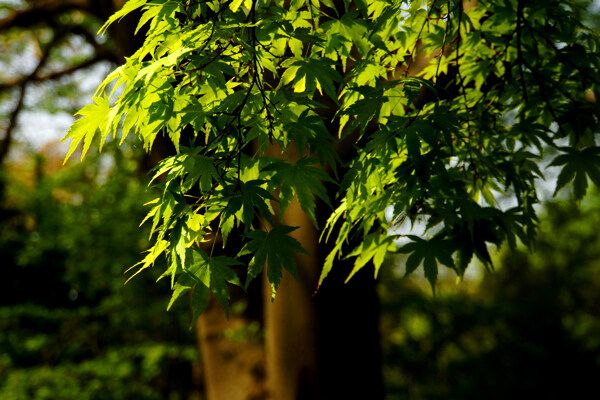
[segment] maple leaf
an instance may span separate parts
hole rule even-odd
[[[107,30],[109,25],[116,21],[120,21],[123,18],[128,14],[140,7],[144,6],[147,2],[147,0],[133,0],[127,2],[122,8],[111,16],[103,25],[98,32],[99,34],[103,35]]]
[[[392,252],[396,250],[393,236],[382,235],[378,233],[373,233],[366,236],[363,242],[352,251],[346,258],[352,257],[356,257],[355,263],[353,268],[346,280],[347,283],[357,271],[358,272],[366,263],[372,260],[375,267],[375,278],[377,278],[378,273],[383,262],[385,256],[388,252]]]
[[[588,186],[586,174],[596,186],[600,187],[600,147],[591,147],[581,150],[562,147],[561,150],[567,152],[556,157],[548,166],[557,166],[564,165],[558,177],[554,196],[564,186],[569,182],[574,180],[574,194],[576,199],[580,200],[585,194]]]
[[[82,117],[76,120],[70,128],[66,136],[61,141],[68,139],[72,139],[69,149],[64,161],[66,162],[83,139],[84,143],[81,158],[82,160],[85,156],[98,129],[104,133],[107,124],[110,107],[108,98],[101,96],[93,98],[94,103],[86,105],[74,115],[81,115]]]
[[[372,233],[374,228],[428,217],[427,228],[441,229],[431,238],[415,238],[400,251],[407,254],[407,273],[421,266],[433,287],[441,262],[462,275],[473,257],[491,266],[488,244],[531,244],[536,230],[537,179],[543,177],[538,167],[547,145],[560,151],[550,166],[560,166],[556,190],[572,184],[577,200],[585,195],[590,180],[600,187],[600,147],[596,147],[598,108],[588,95],[600,96],[592,78],[598,66],[593,29],[586,29],[572,9],[560,9],[565,32],[585,29],[585,36],[565,38],[559,31],[540,36],[548,22],[529,13],[519,14],[493,2],[460,15],[469,21],[463,33],[445,24],[433,2],[366,1],[339,10],[332,0],[273,2],[267,7],[254,7],[251,0],[222,2],[199,20],[185,2],[169,0],[131,0],[100,29],[137,10],[139,22],[135,31],[146,31],[144,45],[101,83],[93,103],[85,107],[67,135],[72,140],[69,157],[81,141],[85,155],[99,130],[100,145],[122,125],[123,139],[132,130],[147,152],[161,135],[171,139],[177,155],[160,164],[154,175],[162,192],[148,213],[155,245],[139,265],[140,269],[151,267],[158,255],[170,259],[166,275],[179,280],[175,296],[192,289],[196,314],[205,306],[212,289],[225,304],[227,277],[214,258],[206,256],[192,266],[190,247],[203,240],[208,227],[228,245],[228,235],[247,233],[241,255],[250,260],[248,282],[265,267],[274,292],[285,268],[295,273],[294,252],[304,252],[300,244],[288,235],[296,228],[279,226],[266,233],[254,230],[260,221],[276,227],[294,198],[316,226],[316,197],[329,204],[326,180],[341,183],[323,238],[334,237],[333,248],[324,261],[319,286],[339,258],[349,255],[344,247],[351,241],[354,266],[351,275],[373,261],[376,275],[387,252],[394,251],[394,239],[384,231]],[[515,32],[515,23],[530,28],[526,40],[496,40]],[[513,210],[501,211],[496,197],[505,193],[518,201]],[[308,156],[297,161],[272,157],[274,148],[288,156],[297,151]],[[333,168],[326,174],[308,155]],[[537,45],[536,57],[526,50],[532,40]],[[281,212],[273,215],[272,201],[279,201]],[[181,272],[196,267],[196,276]],[[117,94],[113,108],[106,100]],[[480,195],[490,207],[478,205]],[[320,18],[335,11],[335,18]],[[567,43],[557,51],[556,43]]]
[[[249,232],[245,235],[251,240],[244,245],[238,256],[238,257],[248,254],[255,253],[249,264],[248,275],[245,286],[247,288],[251,280],[255,278],[263,269],[267,263],[267,275],[272,288],[272,301],[274,298],[282,276],[282,268],[286,268],[297,280],[296,262],[294,257],[294,253],[300,253],[309,254],[296,239],[287,235],[297,229],[298,227],[285,226],[281,225],[267,232],[258,230]]]
[[[413,241],[398,249],[398,253],[411,253],[406,261],[405,268],[405,276],[407,276],[416,270],[421,263],[423,263],[425,276],[435,294],[435,284],[437,280],[438,272],[438,267],[436,259],[441,263],[451,268],[454,268],[454,262],[451,257],[451,248],[448,242],[440,238],[433,238],[429,240],[425,240],[413,235],[408,236]]]
[[[255,208],[260,216],[265,218],[272,223],[271,211],[269,203],[269,200],[277,200],[266,190],[260,186],[266,183],[264,180],[251,180],[246,182],[236,182],[228,185],[223,189],[222,193],[226,193],[230,196],[221,216],[222,224],[227,220],[230,225],[225,229],[230,230],[233,226],[233,218],[241,219],[244,225],[246,231],[250,228],[254,220],[255,212]],[[228,234],[228,230],[227,233],[223,232],[225,235],[224,240]]]
[[[311,219],[313,223],[317,226],[315,214],[315,195],[320,198],[333,208],[328,198],[327,191],[321,181],[334,182],[322,169],[311,165],[315,164],[315,160],[308,158],[303,158],[292,164],[281,161],[275,162],[262,171],[268,171],[272,170],[276,171],[275,175],[271,178],[271,182],[275,187],[280,186],[280,195],[279,200],[281,214],[285,211],[291,202],[295,193],[301,207]]]
[[[239,185],[243,207],[242,215],[242,219],[245,225],[249,227],[254,219],[254,207],[258,210],[260,215],[271,221],[271,214],[269,207],[268,200],[275,200],[269,192],[260,186],[266,182],[262,180],[252,180],[247,182],[240,182]]]
[[[360,127],[363,134],[369,122],[373,119],[378,120],[381,108],[387,99],[383,94],[383,90],[380,88],[371,88],[367,86],[362,86],[354,88],[350,88],[349,91],[356,91],[365,97],[351,104],[347,109],[340,112],[341,115],[350,116],[354,117],[351,126],[353,128]]]
[[[294,85],[294,91],[298,93],[305,92],[312,96],[317,89],[321,95],[325,92],[333,101],[337,101],[337,96],[334,82],[342,82],[340,74],[334,69],[335,63],[328,59],[306,58],[308,59],[297,59],[292,62],[290,70],[295,72]],[[283,83],[289,79],[282,77]]]
[[[242,264],[233,258],[222,256],[210,257],[201,250],[189,249],[192,253],[189,264],[185,270],[179,275],[173,289],[173,293],[167,309],[170,309],[173,304],[181,295],[190,290],[195,289],[192,295],[193,321],[206,309],[210,290],[224,308],[228,317],[229,298],[229,292],[227,286],[227,282],[242,287],[241,283],[237,275],[231,266],[240,265]]]

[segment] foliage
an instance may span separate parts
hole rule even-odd
[[[386,376],[388,399],[479,399],[484,392],[489,399],[504,399],[516,396],[528,396],[550,398],[566,398],[597,395],[599,391],[594,378],[600,371],[600,325],[598,317],[600,253],[598,227],[600,213],[597,192],[582,207],[581,213],[573,203],[549,203],[542,219],[536,254],[530,254],[524,249],[502,252],[496,271],[458,285],[449,276],[443,277],[436,297],[431,296],[422,278],[406,279],[392,269],[387,270],[379,289],[382,305],[382,336],[384,340],[384,371]]]
[[[462,276],[473,257],[490,266],[489,244],[532,244],[536,229],[537,180],[543,177],[539,164],[548,148],[558,153],[553,164],[561,167],[557,190],[574,180],[574,196],[580,200],[586,192],[588,177],[598,184],[596,141],[600,111],[592,99],[600,94],[598,34],[582,23],[583,4],[573,0],[564,2],[482,1],[470,9],[461,1],[416,1],[368,0],[339,2],[294,0],[284,7],[285,1],[160,1],[130,0],[103,28],[134,10],[142,12],[138,27],[149,29],[144,45],[106,78],[67,135],[72,141],[70,154],[82,140],[85,154],[93,137],[99,134],[101,141],[122,129],[122,138],[133,133],[148,151],[162,134],[171,140],[177,153],[164,159],[155,171],[155,185],[160,191],[147,218],[152,223],[153,245],[138,268],[149,268],[163,254],[169,260],[163,276],[168,277],[177,297],[180,287],[201,289],[209,286],[225,301],[221,279],[216,287],[204,266],[218,262],[221,276],[228,277],[238,261],[248,265],[248,280],[258,275],[267,262],[270,281],[275,291],[283,268],[293,270],[293,253],[302,251],[288,234],[295,229],[281,224],[281,215],[295,193],[302,209],[317,223],[314,213],[317,197],[332,205],[332,214],[323,227],[323,239],[334,243],[321,273],[321,283],[340,256],[357,256],[354,272],[373,260],[377,271],[387,253],[409,253],[410,271],[423,263],[428,278],[434,286],[440,262]],[[233,228],[243,232],[245,245],[232,261],[214,261],[213,247],[202,244],[219,236],[224,246]],[[423,237],[408,236],[409,242],[397,251],[392,241],[405,235],[399,225],[425,218],[427,231]],[[338,184],[337,195],[325,191],[324,180]],[[197,313],[203,309],[206,297],[203,293],[194,304]],[[503,207],[505,197],[513,200],[514,206]],[[386,218],[387,208],[393,207],[392,218]]]
[[[188,397],[193,389],[192,363],[196,361],[197,353],[193,335],[187,330],[187,309],[184,305],[171,315],[158,317],[168,301],[170,291],[168,285],[155,285],[156,277],[149,274],[124,290],[123,266],[134,263],[147,243],[148,230],[139,228],[136,220],[144,215],[140,202],[146,197],[143,180],[138,171],[137,155],[109,143],[108,150],[100,157],[90,157],[85,162],[59,169],[57,160],[42,154],[21,158],[2,167],[3,196],[0,205],[0,249],[3,277],[0,288],[0,399],[154,399]]]

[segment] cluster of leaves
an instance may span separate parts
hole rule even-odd
[[[580,211],[572,202],[548,203],[540,219],[541,231],[536,240],[536,253],[531,255],[523,248],[513,251],[503,251],[496,261],[497,267],[494,273],[474,274],[459,286],[449,273],[439,279],[437,296],[433,297],[424,279],[415,275],[409,279],[403,279],[397,268],[386,268],[378,289],[382,305],[383,368],[386,379],[386,394],[392,399],[479,399],[484,392],[494,399],[510,398],[516,393],[535,397],[562,398],[599,392],[593,377],[600,372],[599,312],[597,306],[599,299],[599,236],[597,228],[600,216],[598,192],[582,202]]]
[[[548,147],[560,152],[553,165],[563,165],[557,189],[574,179],[576,198],[584,196],[588,176],[598,184],[596,136],[600,111],[585,95],[600,95],[598,35],[582,24],[578,2],[481,1],[469,10],[462,1],[421,1],[372,0],[350,1],[201,1],[131,0],[102,28],[135,10],[142,12],[138,28],[148,27],[146,43],[100,85],[93,103],[85,107],[66,137],[73,139],[69,156],[83,140],[83,156],[99,131],[101,142],[121,128],[123,138],[133,132],[149,151],[159,135],[169,137],[178,153],[161,161],[153,178],[161,192],[149,214],[155,242],[137,271],[150,267],[163,253],[169,260],[164,276],[170,277],[175,298],[194,287],[196,314],[205,307],[209,288],[224,306],[228,299],[226,282],[242,285],[232,268],[241,263],[248,265],[246,284],[266,267],[275,294],[283,268],[295,273],[294,253],[303,251],[291,234],[295,228],[281,224],[281,217],[295,194],[302,209],[315,222],[316,197],[334,209],[325,226],[322,239],[334,242],[321,274],[321,283],[340,256],[357,257],[352,274],[373,261],[376,275],[387,252],[409,253],[408,273],[423,263],[428,280],[435,285],[439,262],[462,275],[474,256],[489,266],[488,244],[532,244],[536,226],[536,179],[544,177],[538,165]],[[233,228],[242,231],[245,245],[234,258],[216,258],[212,254],[218,240],[225,246]],[[408,236],[409,243],[396,250],[395,239],[405,235],[399,225],[425,218],[427,236]],[[325,191],[324,180],[339,184],[337,196]],[[514,207],[501,207],[498,198],[513,198]],[[350,155],[338,153],[345,146],[353,149]],[[385,218],[388,207],[393,207],[393,218]]]

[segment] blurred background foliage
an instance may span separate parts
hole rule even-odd
[[[596,193],[584,202],[579,209],[570,201],[547,203],[540,224],[540,232],[535,253],[531,254],[525,249],[513,252],[501,251],[496,254],[495,271],[487,272],[480,266],[480,273],[457,284],[453,275],[449,274],[441,282],[437,296],[433,297],[424,278],[402,280],[401,269],[387,268],[387,275],[380,280],[380,292],[382,304],[382,330],[384,341],[384,367],[389,399],[475,399],[542,398],[546,399],[597,398],[600,394],[597,379],[600,374],[600,206],[600,196]]]
[[[2,174],[0,213],[0,256],[2,260],[2,279],[0,283],[0,400],[39,399],[192,399],[197,386],[196,361],[198,357],[192,332],[188,331],[189,313],[184,301],[174,312],[165,312],[170,294],[168,284],[155,285],[156,275],[149,273],[138,277],[125,286],[124,270],[135,263],[147,246],[148,230],[137,226],[145,214],[141,203],[145,197],[145,173],[140,173],[135,152],[112,145],[102,155],[61,169],[62,153],[49,151],[21,156],[5,164]]]

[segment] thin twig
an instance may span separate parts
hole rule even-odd
[[[10,148],[10,145],[12,141],[12,134],[16,126],[19,114],[22,109],[27,86],[37,75],[39,71],[46,63],[49,57],[51,50],[63,39],[65,32],[58,32],[44,50],[35,69],[27,76],[23,78],[20,84],[20,94],[16,105],[11,114],[8,126],[6,128],[4,137],[0,143],[0,164],[3,162]]]

